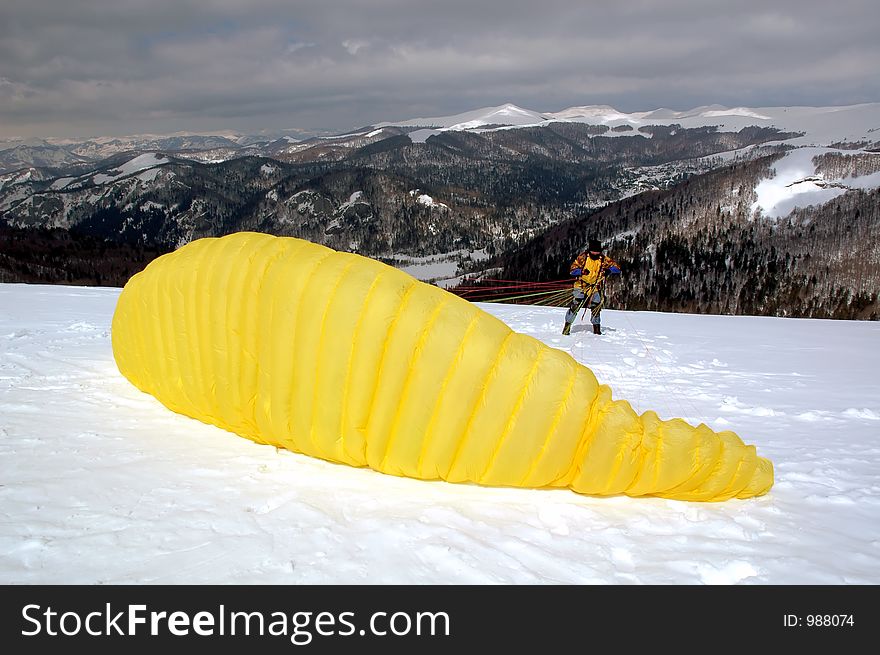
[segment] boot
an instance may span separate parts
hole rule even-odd
[[[593,324],[593,333],[597,335],[601,335],[602,334],[600,326],[600,324]]]
[[[563,335],[570,335],[570,331],[572,324],[567,322],[564,325],[562,332]]]

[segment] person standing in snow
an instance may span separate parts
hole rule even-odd
[[[615,276],[621,273],[619,265],[612,259],[602,254],[602,243],[595,239],[590,239],[587,250],[579,254],[572,263],[570,267],[570,274],[576,277],[573,287],[573,300],[565,315],[565,324],[562,331],[562,335],[569,335],[571,327],[576,318],[578,311],[584,306],[588,304],[591,311],[591,322],[594,334],[601,334],[600,313],[605,301],[605,282],[608,275]]]

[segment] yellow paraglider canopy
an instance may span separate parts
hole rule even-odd
[[[680,419],[661,421],[653,411],[638,416],[626,401],[612,399],[611,390],[572,357],[508,326],[469,302],[379,262],[297,239],[239,232],[222,238],[199,239],[157,259],[128,282],[119,298],[112,324],[113,350],[120,372],[140,389],[155,396],[169,408],[259,442],[330,460],[401,476],[519,487],[566,487],[583,494],[649,496],[687,500],[714,501],[763,495],[773,484],[773,465],[732,432],[692,426]]]

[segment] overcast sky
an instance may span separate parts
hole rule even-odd
[[[91,136],[157,132],[234,130],[248,132],[289,128],[344,130],[386,120],[443,115],[511,102],[536,111],[557,111],[574,105],[609,104],[621,110],[684,109],[713,102],[730,106],[839,105],[880,101],[880,3],[876,0],[612,0],[433,0],[0,0],[0,136]]]

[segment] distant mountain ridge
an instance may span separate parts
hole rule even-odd
[[[292,133],[265,135],[262,141],[242,135],[147,135],[51,145],[31,141],[0,152],[0,157],[41,152],[49,165],[19,168],[0,174],[0,228],[6,229],[15,254],[0,252],[0,280],[54,281],[65,269],[65,252],[90,238],[89,253],[123,246],[112,271],[102,270],[100,261],[82,264],[72,282],[119,284],[146,258],[137,253],[169,250],[197,238],[246,229],[299,237],[417,269],[412,262],[425,261],[423,279],[440,281],[494,267],[506,268],[508,276],[557,276],[559,265],[593,233],[626,249],[623,256],[643,279],[626,299],[629,308],[668,307],[693,311],[787,313],[791,315],[870,316],[879,284],[875,270],[880,260],[880,225],[875,224],[880,167],[880,103],[844,107],[730,108],[712,105],[687,111],[657,110],[627,114],[605,105],[574,107],[554,113],[535,112],[507,104],[449,116],[380,123],[341,134],[296,138]],[[846,262],[848,248],[860,258],[805,286],[801,277],[786,282],[790,294],[782,305],[770,300],[768,288],[745,285],[759,294],[742,298],[742,276],[756,274],[748,265],[728,280],[725,267],[735,261],[708,250],[707,233],[728,247],[810,279],[809,247],[857,225],[859,239],[837,238],[833,256]],[[691,252],[698,262],[712,262],[714,274],[682,279],[697,291],[656,278],[654,252]],[[26,237],[47,240],[38,261],[27,259]],[[671,193],[676,200],[659,209],[643,202],[657,194]],[[724,302],[714,294],[723,278]]]
[[[168,135],[139,135],[82,139],[28,139],[0,141],[0,174],[30,167],[59,168],[86,163],[96,163],[105,158],[126,152],[160,151],[173,152],[194,160],[215,163],[239,156],[281,156],[310,151],[317,158],[327,144],[366,145],[397,135],[429,130],[431,134],[415,136],[416,141],[444,131],[476,131],[545,126],[555,123],[579,123],[607,129],[608,134],[623,133],[613,128],[630,127],[635,131],[647,126],[679,124],[683,128],[715,127],[718,131],[735,132],[749,126],[767,127],[784,132],[803,132],[802,138],[791,145],[826,145],[837,143],[880,148],[880,103],[835,107],[768,107],[756,108],[709,105],[682,111],[661,108],[649,111],[626,113],[607,105],[575,106],[556,112],[539,112],[506,103],[498,106],[482,108],[453,115],[380,122],[340,134],[310,134],[290,130],[251,135],[223,131],[213,134],[180,133]]]

